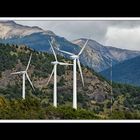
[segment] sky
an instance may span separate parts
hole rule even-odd
[[[102,45],[106,45],[115,47],[120,48],[132,50],[139,50],[140,52],[140,20],[98,20],[94,21],[92,20],[84,21],[86,20],[76,21],[65,21],[67,20],[61,21],[52,21],[48,20],[44,21],[16,21],[15,22],[23,25],[34,26],[38,26],[45,30],[50,30],[54,32],[57,35],[64,37],[70,41],[81,38],[89,38],[94,40],[102,44]]]

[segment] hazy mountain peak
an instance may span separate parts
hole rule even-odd
[[[0,37],[1,39],[5,39],[15,37],[22,37],[33,34],[34,33],[39,33],[41,32],[45,34],[52,35],[56,35],[51,31],[45,31],[37,26],[29,27],[31,26],[26,26],[18,24],[14,21],[10,21],[12,20],[8,21],[0,21]]]
[[[125,60],[133,58],[139,55],[140,55],[140,52],[138,51],[134,51],[126,50],[118,48],[107,46],[105,46],[95,41],[96,40],[89,39],[89,40],[85,49],[81,57],[83,61],[84,64],[90,66],[88,67],[92,67],[95,71],[99,71],[98,72],[108,68],[109,66],[110,68],[110,60],[112,60],[113,64],[113,65]],[[74,40],[73,43],[81,47],[82,48],[85,43],[87,39],[85,38],[79,38],[81,39]]]
[[[71,41],[75,44],[81,43],[85,43],[87,39],[85,38],[81,38]]]
[[[98,46],[102,47],[104,45],[102,45],[96,41],[92,39],[84,38],[81,38],[74,40],[73,43],[78,45],[83,46],[88,39],[88,43],[87,46],[92,46],[90,47],[94,46]]]
[[[50,51],[50,46],[48,42],[52,36],[56,41],[57,45],[56,46],[63,50],[74,53],[74,54],[78,54],[80,50],[83,46],[87,40],[89,38],[81,38],[77,39],[72,42],[69,41],[63,37],[58,36],[53,33],[52,31],[48,30],[44,30],[36,26],[31,27],[18,24],[16,22],[12,21],[0,21],[0,42],[2,43],[19,44],[19,45],[23,44],[29,46],[34,49],[40,51]],[[98,72],[99,72],[106,69],[110,67],[110,59],[112,60],[113,64],[113,65],[125,60],[133,58],[139,55],[140,55],[140,51],[133,51],[125,50],[113,47],[105,46],[95,41],[96,40],[89,39],[88,43],[83,52],[80,56],[80,60],[82,64],[91,68]],[[60,54],[63,55],[65,54]]]
[[[9,20],[0,20],[0,24],[16,24],[15,21]]]
[[[55,36],[55,35],[52,31],[48,30],[46,31],[44,31],[43,34],[45,34]]]

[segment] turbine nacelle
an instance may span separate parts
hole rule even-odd
[[[71,59],[79,59],[79,55],[73,55],[69,57],[73,58]]]
[[[58,61],[54,61],[50,63],[54,65],[56,65],[60,63]]]
[[[68,66],[69,65],[73,65],[73,64],[61,62],[57,61],[53,61],[52,63],[51,61],[51,64],[56,65],[60,64],[58,65],[63,65]]]

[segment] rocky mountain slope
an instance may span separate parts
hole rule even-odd
[[[52,103],[53,89],[53,77],[48,86],[46,85],[52,70],[53,67],[50,62],[54,60],[54,55],[43,52],[39,52],[29,49],[25,46],[21,46],[19,47],[0,44],[0,63],[1,67],[0,72],[0,89],[3,90],[7,88],[8,87],[14,90],[10,92],[11,95],[7,94],[3,95],[6,97],[21,98],[21,93],[22,77],[17,75],[11,75],[10,73],[21,70],[25,69],[31,52],[33,53],[32,62],[31,60],[31,65],[28,72],[35,87],[37,91],[41,91],[37,95],[43,99],[48,97],[48,98],[50,102],[48,103]],[[103,79],[94,72],[86,67],[82,67],[85,84],[83,88],[81,80],[79,72],[78,75],[78,100],[79,106],[83,107],[83,106],[91,108],[91,109],[96,107],[96,104],[102,104],[108,100],[110,99],[110,94],[111,86]],[[73,83],[72,76],[72,67],[70,66],[58,66],[58,100],[59,104],[65,104],[67,103],[72,104],[72,88]],[[38,93],[33,93],[33,92],[30,86],[26,80],[26,86],[27,95],[31,94],[31,93],[36,95]],[[64,62],[67,62],[72,63],[71,60],[65,59],[62,57],[58,56],[58,59]]]
[[[72,42],[69,41],[63,37],[61,37],[49,30],[46,31],[38,27],[33,27],[25,26],[17,24],[13,21],[0,21],[0,42],[2,43],[6,43],[22,45],[26,45],[38,51],[43,51],[51,52],[50,47],[48,41],[51,37],[55,38],[58,47],[61,49],[77,54],[80,50],[84,43],[86,39],[81,38],[76,40]],[[125,60],[127,60],[135,57],[139,55],[140,55],[140,51],[133,51],[125,50],[107,46],[104,46],[93,40],[90,40],[88,44],[80,58],[82,64],[91,68],[97,72],[103,71],[103,70],[107,69],[110,65],[110,59],[112,59],[114,65]],[[67,56],[63,54],[58,52],[58,54],[65,56]]]
[[[41,32],[45,34],[45,33],[47,34],[54,35],[54,33],[48,30],[49,31],[44,31],[44,30],[36,26],[31,27],[27,26],[23,26],[19,24],[17,24],[13,21],[0,21],[0,38],[3,39],[7,39],[17,37],[21,38],[22,37],[30,35],[34,33],[41,33]]]
[[[139,98],[140,88],[128,85],[119,84],[113,83],[112,88],[112,94],[110,84],[102,77],[92,70],[83,66],[82,68],[85,84],[83,88],[79,73],[77,71],[78,77],[78,111],[72,110],[72,67],[70,66],[63,67],[58,65],[58,109],[52,108],[51,106],[53,102],[53,79],[51,80],[49,86],[46,85],[51,72],[53,67],[50,62],[54,60],[54,55],[45,52],[41,52],[35,51],[25,46],[9,45],[0,44],[0,94],[0,118],[11,119],[43,119],[81,119],[105,119],[109,118],[114,119],[139,119],[140,117],[139,107],[140,102]],[[30,67],[29,68],[28,73],[35,87],[35,93],[26,79],[26,100],[24,101],[21,97],[22,77],[17,75],[11,75],[11,72],[13,72],[25,69],[31,52],[33,54]],[[65,62],[72,63],[72,61],[63,57],[58,56],[58,60]],[[110,113],[111,105],[112,107],[112,113]],[[112,96],[112,102],[110,101]]]
[[[99,72],[106,69],[110,67],[111,61],[112,59],[112,65],[118,64],[119,63],[125,60],[127,60],[135,57],[139,55],[140,55],[140,52],[138,51],[133,51],[122,49],[117,48],[109,46],[104,46],[93,40],[89,40],[89,41],[86,48],[81,57],[81,62],[82,60],[83,64],[88,66],[89,67],[94,69],[98,72]],[[78,45],[82,47],[84,44],[86,40],[87,39],[82,38],[74,41],[73,42],[73,43]]]

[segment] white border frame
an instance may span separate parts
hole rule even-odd
[[[0,123],[140,123],[140,120],[0,120]]]
[[[107,20],[105,21],[114,20],[131,20],[135,21],[136,20],[140,20],[140,17],[116,17],[118,18],[114,17],[2,17],[1,19],[0,17],[0,21],[3,20],[10,20],[23,21],[40,20],[44,21],[48,20],[49,21],[66,21],[64,20],[70,21],[74,20],[75,21],[91,21],[98,20],[96,21]],[[0,123],[140,123],[140,120],[0,120]]]
[[[91,20],[89,21],[94,20],[99,20],[97,21],[102,20],[140,20],[140,17],[116,17],[118,18],[114,17],[0,17],[0,20],[13,20],[22,21],[26,20],[24,21],[36,20],[40,20],[45,21],[43,20],[54,21],[58,20],[61,21],[65,21],[63,20],[72,21],[70,20],[79,21],[84,20],[86,21]]]

